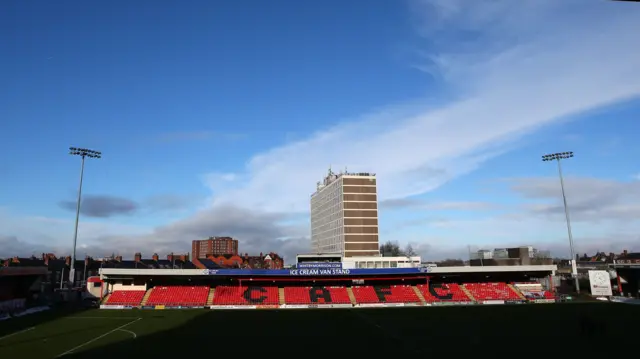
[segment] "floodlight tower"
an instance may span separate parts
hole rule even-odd
[[[570,248],[572,272],[572,276],[574,277],[575,281],[576,292],[579,293],[580,289],[574,247],[571,227],[569,211],[565,192],[563,175],[562,171],[561,160],[574,157],[574,153],[570,151],[571,152],[563,152],[544,155],[542,157],[542,161],[548,162],[549,161],[556,161],[559,175],[562,194],[568,234]]]
[[[81,202],[84,169],[85,163],[85,158],[93,158],[97,159],[101,158],[101,152],[100,152],[84,148],[69,147],[69,155],[81,156],[81,168],[77,201],[75,224],[72,255],[69,274],[69,288],[72,288],[75,282],[75,269],[76,251],[78,230]]]

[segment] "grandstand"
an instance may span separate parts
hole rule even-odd
[[[538,355],[599,354],[599,348],[591,345],[595,340],[608,342],[632,340],[632,331],[625,330],[633,325],[640,307],[602,303],[541,305],[527,305],[527,303],[556,303],[553,265],[462,267],[345,268],[339,262],[321,263],[306,262],[293,269],[200,269],[187,265],[156,266],[124,265],[99,269],[98,275],[87,278],[87,292],[100,299],[102,309],[79,313],[54,310],[3,322],[0,328],[0,357],[91,359],[125,357],[130,355],[196,357],[221,355],[239,338],[250,346],[238,350],[244,355],[289,355],[320,352],[333,357],[344,351],[350,356],[466,355],[515,355],[532,350]],[[574,342],[578,345],[546,346],[550,338]],[[355,344],[341,347],[326,345],[347,338]],[[226,309],[278,309],[274,310],[230,310]],[[316,308],[342,308],[334,310],[316,310]],[[162,310],[187,307],[191,310]]]
[[[640,295],[640,252],[636,253],[630,253],[625,250],[622,255],[613,261],[613,263],[608,264],[610,268],[614,269],[616,274],[616,287],[618,293],[622,296],[633,298],[638,298]]]
[[[278,270],[253,270],[231,269],[202,270],[198,269],[144,269],[104,268],[100,270],[100,277],[93,277],[88,280],[88,292],[103,299],[103,309],[141,308],[201,308],[222,309],[311,308],[319,307],[348,308],[359,307],[461,305],[480,304],[545,303],[556,302],[552,278],[556,266],[398,268],[354,269],[327,268],[324,263],[314,268],[307,262],[304,269]]]
[[[36,267],[16,267],[0,266],[0,319],[11,313],[23,310],[29,306],[29,301],[33,302],[33,295],[41,291],[42,279],[47,273],[46,268]]]

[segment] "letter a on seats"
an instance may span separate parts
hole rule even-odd
[[[332,301],[330,291],[323,287],[311,287],[309,291],[309,295],[311,303],[318,303],[319,298],[322,298],[324,303],[331,303]]]

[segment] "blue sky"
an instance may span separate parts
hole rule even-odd
[[[381,239],[411,243],[425,258],[463,257],[468,245],[474,248],[531,244],[561,255],[568,251],[556,167],[540,161],[541,154],[573,150],[577,155],[564,165],[578,251],[640,249],[640,177],[638,133],[640,128],[640,55],[635,34],[640,30],[640,7],[634,4],[570,0],[479,1],[445,0],[299,2],[282,0],[269,2],[244,0],[231,2],[119,1],[102,4],[82,2],[8,1],[0,3],[0,137],[2,188],[0,192],[0,256],[48,251],[69,252],[80,159],[66,155],[69,145],[102,150],[103,159],[87,162],[79,251],[97,256],[117,251],[128,257],[139,250],[146,254],[189,251],[189,241],[211,235],[232,235],[241,239],[241,252],[277,251],[288,257],[309,250],[308,197],[329,166],[379,174]]]

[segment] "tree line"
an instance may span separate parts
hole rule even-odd
[[[397,241],[388,241],[380,246],[380,251],[383,257],[400,257],[404,256],[409,257],[418,255],[414,249],[411,244],[408,244],[402,249]],[[447,258],[447,259],[440,261],[434,262],[439,266],[465,266],[464,260],[460,259]]]

